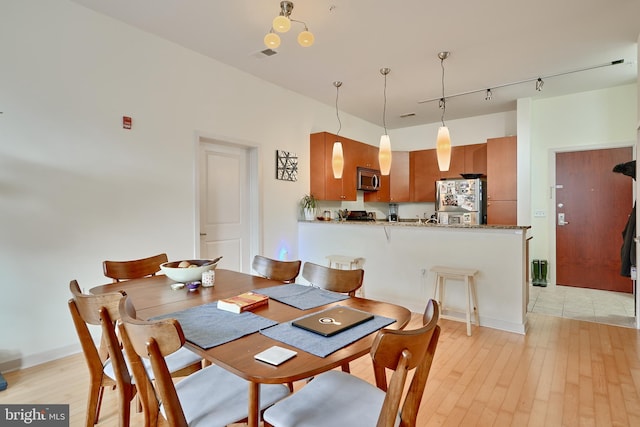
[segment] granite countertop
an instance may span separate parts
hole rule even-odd
[[[382,221],[378,220],[374,221],[339,221],[334,219],[332,220],[314,220],[310,221],[304,220],[300,220],[300,222],[313,223],[340,224],[356,225],[375,226],[409,227],[434,228],[447,228],[492,229],[506,229],[523,230],[531,228],[531,226],[503,225],[494,225],[480,224],[476,225],[456,224],[443,224],[418,222],[418,220],[401,220],[397,222]]]

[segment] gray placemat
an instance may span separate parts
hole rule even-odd
[[[344,300],[350,297],[345,294],[329,291],[315,287],[297,284],[286,284],[272,287],[257,289],[256,292],[266,295],[275,300],[302,310],[306,310],[318,307],[327,304]]]
[[[268,337],[279,341],[320,357],[324,357],[378,330],[395,322],[395,319],[374,315],[374,319],[353,327],[330,337],[325,337],[316,333],[305,330],[292,325],[293,321],[281,323],[275,326],[260,331],[260,333]],[[307,315],[300,318],[311,316]],[[317,314],[317,312],[310,315]]]
[[[248,311],[237,314],[217,309],[217,301],[211,303],[172,313],[152,318],[151,320],[155,320],[167,318],[175,318],[180,322],[186,339],[201,348],[208,349],[234,340],[279,323]]]

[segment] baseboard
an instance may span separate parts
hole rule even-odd
[[[17,370],[24,369],[72,355],[81,352],[80,344],[78,343],[40,353],[30,355],[20,358],[0,362],[0,372],[9,372]]]

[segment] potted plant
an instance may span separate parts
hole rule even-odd
[[[317,199],[311,194],[307,194],[300,200],[300,205],[304,213],[305,220],[314,220],[316,216],[317,204]]]

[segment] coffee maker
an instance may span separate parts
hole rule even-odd
[[[389,206],[389,210],[388,221],[391,222],[397,222],[398,220],[398,205],[395,203],[390,203]]]

